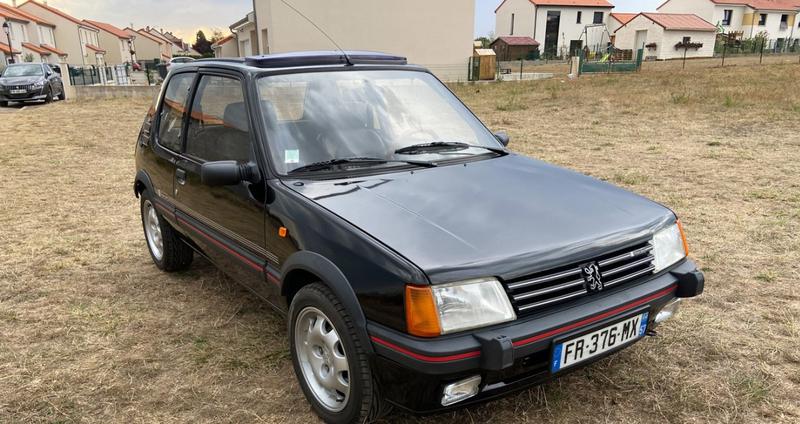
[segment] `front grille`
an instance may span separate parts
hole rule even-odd
[[[29,91],[33,90],[34,86],[30,84],[28,85],[22,85],[6,86],[7,90],[24,90]]]
[[[596,262],[599,268],[600,277],[603,284],[604,290],[634,281],[644,276],[652,274],[655,268],[653,263],[652,244],[648,241],[625,249],[617,250],[593,259],[546,271],[506,282],[505,285],[511,300],[519,315],[528,314],[547,307],[585,296],[589,294],[584,285],[584,278],[582,272],[582,267],[587,264]]]

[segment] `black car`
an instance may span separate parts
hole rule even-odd
[[[0,75],[0,106],[5,107],[10,102],[44,101],[50,102],[57,98],[62,101],[66,98],[62,78],[50,65],[43,63],[20,63],[9,65]]]
[[[689,258],[683,229],[672,210],[623,189],[507,150],[508,135],[491,133],[449,89],[424,68],[408,65],[403,57],[364,52],[309,52],[224,60],[199,60],[172,70],[146,118],[137,141],[135,193],[139,198],[145,237],[154,263],[164,271],[186,270],[197,252],[288,316],[288,335],[294,367],[302,388],[315,412],[328,422],[370,422],[395,406],[417,413],[437,412],[485,400],[564,374],[638,341],[676,312],[680,300],[702,293],[705,278]]]

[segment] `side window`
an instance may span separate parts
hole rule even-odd
[[[208,75],[201,78],[192,106],[187,139],[186,154],[204,161],[212,161],[233,160],[244,162],[251,160],[250,137],[248,114],[244,101],[242,86],[238,79]]]
[[[159,144],[168,149],[179,152],[181,149],[183,122],[186,111],[186,107],[187,99],[195,74],[191,73],[186,73],[177,75],[170,80],[164,98],[159,121],[158,136],[158,140]]]

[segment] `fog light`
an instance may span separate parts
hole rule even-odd
[[[671,318],[677,314],[682,299],[676,298],[666,304],[656,316],[655,319],[655,323],[658,324]]]
[[[481,380],[481,376],[477,375],[448,385],[444,387],[441,403],[445,407],[472,397],[478,394]]]

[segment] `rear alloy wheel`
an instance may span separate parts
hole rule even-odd
[[[313,283],[302,288],[292,300],[289,312],[289,337],[294,369],[305,395],[315,412],[327,423],[362,423],[374,421],[389,412],[388,404],[382,399],[353,321],[343,305],[327,286],[321,283]]]
[[[66,99],[65,90],[63,86],[61,88],[60,94],[59,92],[58,98],[61,102],[62,101]]]
[[[154,262],[159,269],[169,272],[184,270],[191,265],[193,258],[193,251],[181,238],[180,234],[160,215],[147,191],[141,193],[141,214],[144,233],[149,252]]]

